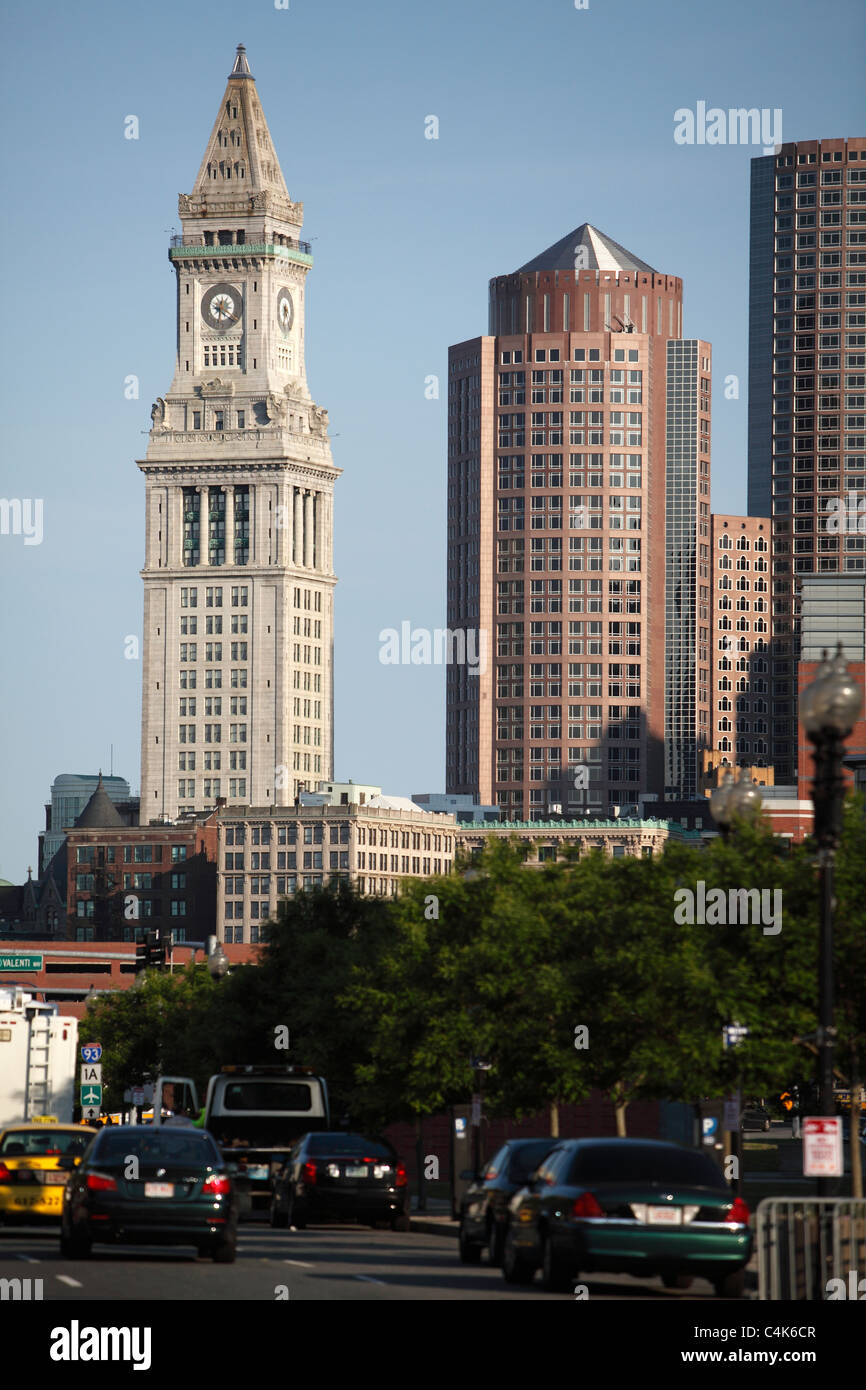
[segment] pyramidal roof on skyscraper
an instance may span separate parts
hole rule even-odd
[[[584,223],[540,254],[519,268],[519,272],[584,269],[607,271],[639,271],[655,273],[654,269],[611,238],[590,224]],[[582,248],[587,253],[578,259],[576,254]]]
[[[267,191],[288,200],[289,196],[247,58],[244,46],[237,45],[235,60],[191,195],[195,200],[225,198],[228,194],[243,198]],[[226,178],[226,166],[230,172]]]

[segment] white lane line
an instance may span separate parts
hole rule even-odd
[[[33,1264],[40,1263],[40,1261],[36,1258],[21,1254],[19,1254],[15,1257],[25,1262]]]
[[[384,1281],[368,1276],[355,1274],[353,1277],[357,1280],[383,1286],[386,1286]]]
[[[314,1268],[313,1264],[309,1262],[291,1259],[285,1259],[283,1262],[289,1265],[306,1268]]]
[[[56,1278],[60,1281],[72,1287],[83,1287],[82,1283],[71,1277],[66,1275],[57,1275]]]

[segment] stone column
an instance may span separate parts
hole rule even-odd
[[[303,503],[300,488],[293,487],[293,507],[294,535],[293,564],[299,568],[303,563]]]
[[[324,549],[323,545],[324,537],[324,504],[325,498],[323,492],[318,492],[315,496],[315,566],[317,570],[322,571],[324,567],[323,561]]]
[[[167,488],[165,493],[167,514],[165,518],[163,549],[166,564],[173,568],[183,568],[184,547],[183,490],[182,486]]]
[[[235,558],[234,533],[234,487],[229,485],[222,488],[225,495],[225,563],[233,566]]]
[[[304,498],[304,566],[309,569],[313,567],[313,545],[314,541],[313,530],[313,495],[311,491],[307,491]]]

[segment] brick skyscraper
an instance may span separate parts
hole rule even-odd
[[[698,750],[709,738],[709,346],[682,340],[682,281],[659,272],[586,223],[515,272],[490,281],[489,335],[453,346],[449,352],[448,628],[488,633],[487,667],[450,664],[447,676],[447,790],[497,802],[508,820],[545,818],[552,808],[607,816],[611,806],[636,806],[640,792],[693,794]],[[665,693],[666,623],[676,677]],[[668,615],[665,608],[666,566],[675,579]],[[674,739],[665,773],[665,723]]]
[[[866,489],[866,138],[803,141],[782,145],[776,154],[753,159],[751,182],[748,511],[750,515],[772,517],[773,567],[772,755],[778,782],[792,782],[796,776],[797,714],[797,664],[800,644],[799,579],[806,575],[859,571],[866,569],[866,536],[853,529],[834,531],[827,527],[829,502]]]

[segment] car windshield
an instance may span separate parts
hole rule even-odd
[[[613,1182],[660,1183],[672,1186],[682,1185],[687,1186],[696,1185],[729,1190],[720,1170],[708,1156],[699,1152],[673,1148],[658,1148],[650,1145],[612,1143],[603,1145],[595,1145],[579,1150],[569,1173],[569,1182],[583,1184]]]
[[[77,1156],[83,1153],[93,1135],[90,1131],[81,1129],[59,1130],[49,1130],[40,1131],[12,1131],[3,1136],[0,1152],[4,1157],[25,1156],[29,1157],[50,1156]]]
[[[358,1134],[322,1133],[310,1138],[304,1147],[310,1154],[326,1156],[344,1154],[392,1158],[391,1148],[381,1141],[370,1139]]]
[[[513,1152],[509,1164],[508,1175],[511,1180],[525,1182],[554,1146],[554,1141],[549,1139],[521,1146]]]
[[[104,1132],[90,1157],[96,1165],[122,1164],[128,1155],[135,1155],[144,1161],[178,1165],[190,1164],[201,1167],[222,1167],[221,1158],[209,1135],[191,1133],[186,1130],[152,1130],[144,1135],[136,1131],[119,1129],[111,1133]]]

